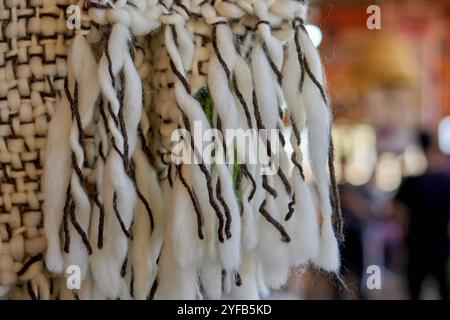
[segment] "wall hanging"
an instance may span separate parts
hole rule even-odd
[[[342,222],[333,165],[333,146],[331,136],[331,115],[320,58],[306,31],[307,2],[291,0],[96,0],[75,2],[70,0],[0,0],[0,161],[1,165],[0,230],[0,293],[12,299],[218,299],[223,298],[254,299],[267,297],[272,289],[279,289],[285,284],[292,268],[310,263],[332,273],[339,273],[339,243],[342,239]],[[307,131],[308,156],[318,193],[317,207],[304,178],[301,139]],[[68,288],[66,277],[71,268],[79,276],[80,287]],[[229,138],[227,132],[256,132],[242,148],[239,134]],[[276,148],[263,132],[278,131]],[[213,145],[210,162],[203,159],[204,150]],[[206,141],[202,138],[212,133],[218,133]],[[188,133],[175,139],[174,132]],[[189,153],[191,161],[180,161],[180,154],[184,160]]]

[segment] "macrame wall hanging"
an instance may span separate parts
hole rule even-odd
[[[333,165],[333,149],[331,137],[331,117],[320,58],[305,29],[307,2],[291,0],[131,0],[105,1],[37,0],[0,0],[0,161],[1,165],[0,230],[0,294],[13,299],[218,299],[222,298],[255,299],[267,297],[272,289],[279,289],[285,284],[292,268],[310,264],[333,273],[339,273],[339,243],[342,239],[342,223]],[[171,139],[174,130],[183,129],[192,135],[199,123],[202,135],[212,128],[224,133],[227,129],[279,130],[281,147],[272,150],[268,141],[258,138],[268,159],[279,159],[275,174],[261,174],[262,163],[245,162],[254,149],[239,148],[235,140],[216,141],[223,149],[213,163],[199,161],[192,164],[173,161],[173,147],[181,142]],[[318,209],[305,182],[302,166],[303,160],[300,137],[302,132],[307,132],[310,163],[318,192]],[[77,5],[81,13],[81,24],[74,30],[67,27],[69,5]],[[72,266],[78,267],[81,287],[68,290],[65,275]],[[196,157],[204,143],[182,138],[181,144]],[[230,164],[222,161],[233,152],[235,160]],[[288,125],[293,128],[290,136],[282,135]],[[292,156],[285,151],[285,144],[292,144]]]

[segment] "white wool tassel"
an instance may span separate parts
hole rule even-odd
[[[256,272],[256,266],[254,254],[253,252],[247,252],[243,254],[241,266],[239,272],[241,280],[240,285],[235,284],[232,289],[232,298],[238,300],[255,300],[259,299],[259,295]]]
[[[69,252],[65,257],[64,263],[66,267],[70,265],[78,265],[81,270],[81,280],[85,277],[87,272],[89,256],[93,251],[88,240],[87,235],[90,220],[91,208],[90,202],[84,186],[85,177],[82,177],[85,158],[84,151],[82,146],[83,132],[87,126],[91,123],[95,105],[99,92],[99,86],[96,78],[89,73],[97,68],[97,63],[90,47],[83,35],[78,35],[73,39],[72,50],[69,61],[73,70],[75,85],[79,90],[74,90],[73,104],[73,121],[70,136],[70,143],[73,154],[72,164],[74,168],[72,172],[71,183],[71,193],[75,211],[70,213],[72,223],[69,227],[69,233],[71,237],[69,248]],[[78,227],[74,224],[78,222]]]
[[[224,243],[219,243],[219,254],[224,270],[228,273],[233,273],[237,271],[240,264],[240,246],[241,230],[240,211],[234,191],[234,187],[232,177],[226,165],[222,164],[215,165],[218,175],[221,192],[224,202],[228,207],[231,218],[229,225],[229,232],[231,236],[225,239]]]
[[[279,239],[284,236],[270,223],[264,218],[260,218],[258,222],[260,235],[257,247],[257,254],[265,284],[272,289],[279,289],[286,281],[289,275],[289,258],[286,243],[286,239]],[[275,199],[267,193],[265,205],[263,209],[274,219],[278,221],[283,221]],[[269,183],[273,184],[273,176],[268,176]]]
[[[134,284],[134,294],[136,299],[146,299],[150,291],[150,287],[155,279],[157,271],[157,259],[159,255],[163,239],[163,227],[162,202],[163,196],[157,178],[156,173],[149,163],[141,147],[141,143],[139,142],[134,156],[137,174],[136,178],[138,187],[144,197],[149,200],[149,204],[154,218],[154,228],[152,232],[148,213],[143,202],[138,200],[135,220],[133,227],[132,259],[135,280]]]
[[[297,53],[295,41],[292,40],[287,43],[287,55],[283,69],[283,73],[282,88],[292,122],[296,125],[297,128],[300,132],[305,126],[305,110],[303,101],[300,90],[301,81],[305,74],[304,70],[301,68]],[[296,146],[299,142],[295,142]]]
[[[292,39],[287,45],[287,55],[283,69],[283,77],[282,86],[284,95],[286,99],[288,110],[292,123],[293,131],[290,138],[293,149],[293,159],[295,166],[291,176],[291,184],[294,190],[295,204],[293,210],[285,219],[291,221],[287,221],[286,226],[288,232],[292,237],[292,241],[289,245],[289,250],[293,265],[299,266],[316,257],[318,253],[320,240],[319,237],[320,232],[319,227],[318,216],[313,205],[313,199],[307,186],[304,180],[302,169],[302,154],[300,148],[300,135],[305,125],[305,115],[303,99],[300,94],[300,86],[302,79],[305,75],[298,59],[295,41]]]
[[[274,129],[276,128],[276,124],[279,117],[278,108],[278,100],[274,87],[275,83],[271,68],[260,43],[256,43],[252,51],[252,58],[251,58],[254,86],[262,122],[266,130]],[[254,111],[258,113],[258,110]]]
[[[98,201],[93,208],[91,223],[91,232],[90,236],[91,242],[97,244],[93,246],[93,253],[90,260],[92,276],[96,293],[110,299],[114,299],[119,296],[120,288],[123,286],[121,277],[117,275],[117,270],[109,268],[112,265],[118,265],[122,261],[117,261],[111,253],[111,243],[112,233],[111,229],[112,221],[117,218],[108,214],[112,213],[106,210],[105,203],[104,191],[111,189],[110,185],[104,185],[104,179],[105,163],[106,159],[99,157],[96,168],[96,176],[97,198],[94,202]],[[103,157],[108,154],[108,139],[105,128],[106,124],[104,123],[103,118],[100,118],[97,129],[101,144]],[[103,222],[99,222],[101,213],[100,208],[102,208]],[[100,231],[100,223],[104,226]],[[106,104],[102,108],[106,109]]]
[[[190,176],[190,165],[181,165],[178,175],[173,185],[171,197],[167,203],[168,214],[164,242],[164,246],[161,255],[158,279],[160,285],[156,292],[155,298],[160,299],[195,299],[196,295],[197,279],[197,275],[199,263],[202,259],[204,247],[204,242],[199,239],[195,219],[196,214],[187,190],[183,184],[179,175],[181,174],[183,179],[189,182]]]
[[[331,117],[324,95],[308,74],[305,78],[304,88],[302,96],[304,101],[308,134],[309,149],[312,170],[319,190],[320,206],[322,217],[321,223],[320,246],[319,254],[314,262],[327,271],[338,271],[340,264],[338,243],[331,224],[332,208],[330,202],[330,193],[329,180],[327,176],[327,164],[329,148]],[[305,31],[301,31],[297,34],[305,55],[305,60],[308,65],[311,72],[322,88],[324,85],[323,73],[319,55],[308,35]]]
[[[292,183],[295,194],[295,210],[291,219],[286,224],[287,231],[292,237],[291,241],[288,245],[291,259],[291,263],[295,266],[300,266],[317,257],[319,249],[319,245],[320,241],[319,236],[319,224],[317,212],[313,204],[313,200],[308,187],[301,176],[298,169],[294,169]]]
[[[102,92],[108,100],[112,110],[108,114],[108,127],[115,146],[128,161],[133,153],[136,142],[136,129],[140,118],[142,106],[141,101],[142,90],[139,76],[129,54],[128,42],[130,37],[129,31],[125,25],[118,23],[113,26],[106,52],[101,57],[98,70],[99,80]],[[104,253],[112,260],[105,268],[109,270],[106,274],[112,278],[108,281],[111,290],[110,294],[118,296],[121,289],[120,269],[127,255],[128,245],[128,237],[136,203],[136,193],[134,185],[126,171],[124,160],[114,147],[107,157],[103,180],[103,192],[106,218],[105,227],[109,238],[105,243]],[[123,116],[127,141],[126,143],[117,119],[121,107],[113,85],[114,80],[111,76],[115,77],[123,67],[125,82],[121,84],[124,92],[123,111]],[[124,151],[128,145],[128,154]],[[108,71],[112,70],[112,76]]]
[[[61,141],[68,141],[72,121],[70,107],[66,97],[61,100],[58,100],[55,105],[55,113],[50,123],[48,133],[43,178],[44,176],[44,202],[43,206],[44,218],[44,225],[47,242],[47,247],[45,263],[47,268],[52,272],[59,274],[63,273],[63,256],[60,247],[60,242],[59,230],[60,226],[63,221],[64,205],[66,197],[66,192],[71,173],[71,149],[69,143],[61,143]]]
[[[268,297],[270,293],[270,290],[266,284],[261,264],[257,258],[255,262],[256,268],[256,281],[260,298],[264,298],[263,299]]]
[[[255,248],[257,244],[258,240],[258,224],[259,214],[255,208],[260,206],[262,202],[254,204],[255,195],[257,186],[255,180],[254,175],[251,177],[243,178],[241,183],[243,212],[242,215],[242,229],[241,233],[242,243],[243,249],[247,250],[251,250]],[[256,167],[253,165],[248,167]],[[251,183],[253,178],[253,182],[256,184]]]
[[[204,290],[207,299],[213,300],[217,300],[221,299],[222,295],[222,268],[218,260],[213,260],[207,255],[205,255],[200,266],[200,270],[199,274],[202,287]]]
[[[165,42],[173,65],[174,73],[178,73],[175,78],[175,93],[178,105],[188,118],[190,127],[194,129],[195,121],[200,121],[202,126],[202,137],[205,130],[210,129],[209,123],[199,103],[191,96],[189,87],[186,87],[185,72],[181,56],[179,51],[176,45],[169,25],[165,31]],[[225,269],[232,271],[237,269],[239,265],[239,231],[233,237],[219,244],[219,254]],[[231,214],[235,216],[230,227],[234,229],[232,232],[240,229],[240,219],[235,217],[239,217],[239,212],[237,203],[234,194],[230,194],[229,187],[233,190],[232,185],[232,181],[230,173],[226,167],[221,165],[225,167],[218,170],[220,177],[220,182],[223,187],[225,202],[229,205]],[[196,145],[197,150],[202,150],[204,149]],[[210,186],[209,190],[214,190],[215,186]],[[209,195],[210,199],[213,196]]]
[[[216,221],[216,217],[212,208],[209,201],[207,192],[204,191],[205,185],[204,177],[200,170],[199,166],[191,166],[192,174],[191,186],[196,197],[198,201],[200,211],[201,211],[203,223],[203,232],[206,242],[206,246],[210,260],[214,262],[217,258],[217,231],[218,225]]]
[[[227,24],[218,24],[213,27],[213,47],[216,49],[210,58],[208,72],[208,83],[214,103],[214,107],[220,119],[225,141],[225,152],[228,157],[234,153],[234,136],[229,137],[226,133],[226,129],[239,129],[238,108],[235,103],[234,97],[230,89],[231,74],[235,68],[236,60],[236,53],[231,32]],[[240,238],[241,228],[239,207],[234,192],[234,188],[231,173],[225,164],[216,163],[215,167],[219,175],[220,190],[225,203],[228,207],[231,222],[229,222],[229,234],[227,234],[227,243],[230,243],[227,257],[223,257],[222,261],[225,270],[229,273],[234,273],[238,268],[240,261]],[[248,153],[238,145],[238,157],[241,161],[248,158]],[[226,161],[231,159],[224,159],[223,163],[227,163]],[[219,244],[221,247],[226,245]],[[222,143],[219,139],[218,143]]]

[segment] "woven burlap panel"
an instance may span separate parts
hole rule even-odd
[[[9,292],[11,298],[48,299],[54,285],[45,270],[43,260],[46,243],[43,227],[42,200],[42,169],[44,158],[48,123],[54,111],[54,104],[57,98],[63,92],[66,73],[67,44],[73,32],[66,27],[66,9],[72,0],[0,0],[0,172],[1,193],[0,198],[0,296]]]

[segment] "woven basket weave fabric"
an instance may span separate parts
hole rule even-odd
[[[54,111],[54,104],[58,96],[62,94],[67,70],[66,64],[68,43],[72,31],[66,27],[66,9],[71,0],[0,0],[0,182],[1,186],[0,203],[0,235],[2,243],[0,249],[0,293],[4,293],[17,282],[20,286],[18,291],[28,292],[32,295],[38,291],[41,298],[49,298],[49,285],[44,274],[43,253],[46,247],[46,242],[43,227],[41,180],[48,123]]]

